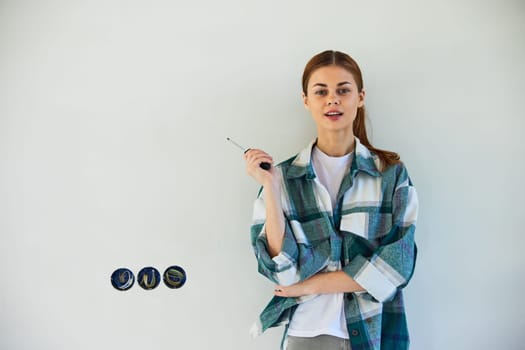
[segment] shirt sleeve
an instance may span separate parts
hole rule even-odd
[[[398,176],[392,200],[392,228],[382,240],[379,246],[370,258],[358,255],[351,260],[348,265],[344,266],[343,270],[358,283],[371,295],[380,302],[387,302],[394,297],[398,289],[403,288],[409,281],[414,271],[417,249],[414,239],[418,210],[418,201],[416,191],[403,165],[401,165],[401,170]]]
[[[280,253],[276,256],[272,258],[268,253],[268,243],[265,228],[266,213],[263,193],[261,192],[254,203],[253,218],[251,229],[251,236],[252,244],[258,263],[258,271],[275,283],[283,285],[290,285],[298,282],[300,278],[297,266],[297,258],[299,249],[289,222],[285,219],[285,229],[282,248]]]

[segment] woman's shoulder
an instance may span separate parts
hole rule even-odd
[[[316,139],[314,139],[304,148],[297,153],[285,160],[276,165],[284,168],[296,167],[301,168],[306,168],[310,165],[311,161],[311,157],[313,148],[316,142]]]
[[[293,178],[300,177],[305,175],[310,176],[313,171],[311,164],[311,154],[312,150],[315,140],[308,145],[308,146],[292,156],[276,165],[282,171],[284,176],[288,175]]]
[[[285,169],[291,167],[294,163],[294,161],[298,158],[299,154],[295,154],[287,159],[280,162],[275,166],[278,167],[282,169]]]
[[[288,178],[290,174],[294,178],[293,174],[297,174],[301,169],[297,167],[296,163],[297,157],[298,159],[299,154],[295,154],[295,155],[290,157],[286,160],[282,161],[275,166],[281,173],[284,178]]]

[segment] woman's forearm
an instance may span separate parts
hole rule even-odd
[[[271,156],[262,150],[254,149],[249,149],[244,154],[244,158],[247,164],[247,173],[263,186],[266,215],[265,228],[268,245],[268,253],[272,258],[280,253],[283,241],[285,224],[281,201],[281,196],[280,179],[278,170],[272,165],[270,169],[262,169],[260,164],[265,163],[273,164],[273,160]]]
[[[266,210],[266,220],[265,227],[268,244],[268,252],[271,257],[273,257],[279,254],[282,248],[285,225],[284,216],[280,199],[280,189],[278,185],[270,185],[264,187],[264,195]]]
[[[289,297],[297,297],[314,294],[322,294],[365,291],[365,289],[343,271],[336,271],[334,272],[319,273],[306,280],[290,286],[276,286],[275,289],[274,294],[278,296]]]
[[[321,294],[332,293],[351,292],[364,291],[363,287],[360,285],[343,271],[336,271],[334,272],[319,273],[306,280],[307,286],[310,289],[309,294]]]

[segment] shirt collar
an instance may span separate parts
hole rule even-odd
[[[368,174],[375,177],[381,176],[376,163],[376,158],[360,141],[357,137],[355,137],[356,147],[350,170],[352,177],[353,177],[360,171],[366,172]],[[286,172],[286,178],[294,178],[305,177],[308,179],[313,179],[316,177],[311,160],[311,153],[318,139],[315,139],[310,142],[308,146],[300,152],[298,154],[292,162],[289,168]]]

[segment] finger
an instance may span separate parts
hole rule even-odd
[[[254,162],[251,162],[251,166],[256,167],[262,166],[261,165],[262,163],[266,163],[270,164],[270,167],[273,163],[273,162],[272,158],[264,157],[260,157],[262,158],[257,158],[252,161]]]
[[[244,153],[245,159],[249,160],[257,157],[271,157],[269,154],[261,150],[255,149],[250,149]]]
[[[281,296],[286,296],[286,290],[283,286],[277,285],[274,288],[274,295]]]
[[[257,154],[259,154],[263,151],[256,149],[249,149],[244,152],[244,154],[245,158],[249,158],[252,157]]]
[[[286,294],[282,291],[274,290],[274,295],[284,297],[286,297]]]
[[[247,157],[247,165],[250,167],[257,167],[262,163],[267,162],[265,163],[273,164],[273,159],[271,156],[264,154],[260,154],[262,155],[251,155]]]

